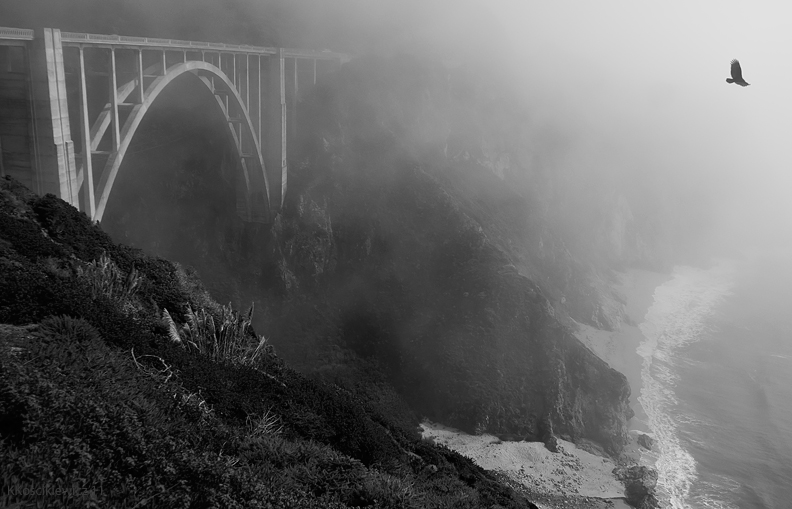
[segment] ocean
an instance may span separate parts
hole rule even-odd
[[[677,509],[719,508],[724,509],[787,509],[792,507],[792,252],[747,255],[739,260],[719,260],[707,268],[677,267],[669,281],[655,289],[654,301],[640,326],[644,338],[638,352],[643,359],[640,403],[646,412],[648,425],[656,442],[654,451],[646,454],[645,460],[654,462],[659,474],[658,491],[661,507]]]

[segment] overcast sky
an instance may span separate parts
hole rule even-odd
[[[521,88],[536,117],[583,142],[578,151],[568,153],[569,163],[597,168],[610,165],[664,174],[681,181],[703,181],[717,200],[725,236],[743,239],[747,232],[792,239],[792,93],[792,1],[738,0],[336,0],[343,8],[335,9],[321,2],[295,0],[291,5],[313,21],[308,30],[321,32],[334,12],[351,27],[370,26],[372,47],[379,41],[397,37],[394,47],[440,48],[440,52],[490,57],[492,41],[504,40],[504,49],[491,56],[491,61],[521,73]],[[748,88],[726,83],[731,59],[740,59]],[[29,0],[0,0],[0,14],[30,11]],[[239,5],[267,20],[264,0],[246,0]],[[129,1],[145,16],[150,0]],[[215,23],[195,12],[194,24]]]
[[[596,133],[621,148],[615,164],[656,165],[655,169],[712,180],[712,191],[718,193],[723,223],[751,231],[784,228],[787,236],[792,232],[792,94],[792,3],[779,0],[774,2],[720,0],[715,1],[563,0],[529,2],[522,0],[497,0],[487,3],[518,51],[510,60],[523,69],[526,80],[526,93],[537,98],[536,107],[573,129]],[[745,88],[726,83],[732,58],[741,60],[744,78],[752,85]]]

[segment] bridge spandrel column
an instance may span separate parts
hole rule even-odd
[[[282,49],[279,49],[277,54],[269,57],[268,73],[267,115],[268,119],[267,140],[265,159],[266,170],[270,188],[270,205],[273,212],[277,212],[281,209],[287,186],[287,120],[285,70],[285,61]]]
[[[35,172],[38,185],[38,192],[42,194],[51,193],[79,208],[79,193],[73,143],[71,136],[60,30],[43,28],[36,30],[31,46],[30,70],[34,117],[36,164]]]

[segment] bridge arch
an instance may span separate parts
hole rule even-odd
[[[101,174],[96,188],[98,199],[93,220],[101,221],[105,210],[118,172],[133,138],[144,117],[161,92],[181,76],[193,76],[206,86],[214,96],[218,112],[226,123],[229,139],[237,151],[242,180],[240,184],[243,197],[238,196],[237,212],[247,221],[268,221],[270,212],[270,188],[261,147],[254,130],[252,120],[239,92],[229,77],[219,68],[209,63],[201,61],[187,61],[169,67],[165,73],[157,78],[146,88],[142,102],[133,107],[121,130],[117,149],[111,152]],[[232,108],[240,116],[232,118],[229,113]],[[233,126],[237,124],[242,125],[239,134]],[[242,152],[245,147],[253,151],[249,153]]]

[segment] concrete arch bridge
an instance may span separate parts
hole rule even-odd
[[[79,209],[95,221],[101,220],[126,153],[146,114],[163,91],[179,79],[192,79],[206,87],[215,98],[214,110],[227,126],[227,133],[238,159],[237,212],[244,221],[268,223],[281,208],[287,185],[287,139],[296,135],[296,111],[300,87],[312,86],[330,68],[346,61],[348,57],[339,53],[149,38],[62,32],[57,29],[30,30],[0,27],[0,175],[11,175],[39,194],[53,193]]]

